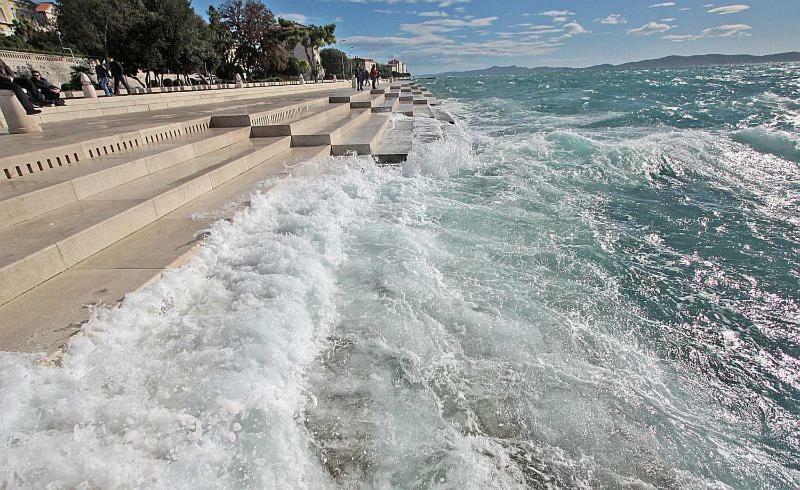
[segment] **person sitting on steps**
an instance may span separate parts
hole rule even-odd
[[[60,89],[52,84],[46,79],[42,77],[40,72],[35,69],[32,73],[32,82],[34,89],[38,91],[47,103],[48,102],[60,106],[65,105],[65,101],[60,97]]]
[[[13,91],[28,115],[34,115],[42,112],[34,106],[31,100],[19,84],[14,83],[14,71],[0,59],[0,89]]]

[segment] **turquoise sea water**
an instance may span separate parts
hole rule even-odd
[[[797,488],[800,475],[800,65],[755,65],[667,70],[547,73],[524,77],[442,78],[424,82],[458,118],[456,126],[418,118],[410,161],[397,168],[379,167],[367,157],[331,158],[292,170],[290,178],[267,182],[248,211],[213,226],[207,244],[189,264],[126,300],[120,309],[99,311],[56,368],[40,366],[36,357],[0,352],[0,486],[31,486],[264,487],[621,488]]]

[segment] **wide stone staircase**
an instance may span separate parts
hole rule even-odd
[[[133,132],[93,137],[68,145],[14,156],[21,165],[6,165],[0,183],[0,274],[0,350],[52,350],[62,345],[89,315],[86,305],[111,304],[159,275],[162,270],[178,261],[202,239],[202,231],[217,219],[231,217],[263,180],[285,173],[293,165],[326,155],[371,154],[387,164],[403,161],[411,148],[413,118],[392,118],[392,112],[431,117],[435,99],[409,82],[367,92],[354,92],[263,110],[257,103],[185,121],[155,124]]]

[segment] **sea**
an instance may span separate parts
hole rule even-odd
[[[266,181],[234,219],[214,223],[202,249],[186,264],[112,308],[100,308],[55,363],[41,354],[0,353],[0,488],[638,488],[787,489],[800,487],[800,63],[670,69],[559,71],[522,76],[444,77],[423,81],[457,123],[416,117],[412,153],[404,164],[383,167],[367,156],[328,158],[292,168],[286,176]]]

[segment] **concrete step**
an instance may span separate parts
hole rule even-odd
[[[439,108],[431,108],[436,120],[447,122],[451,124],[455,124],[454,117],[448,112]]]
[[[382,93],[374,93],[370,99],[365,101],[354,101],[350,103],[350,108],[369,108],[374,107],[381,104],[385,101],[385,95]]]
[[[370,117],[371,113],[371,109],[350,109],[349,113],[323,121],[315,122],[305,127],[298,133],[292,135],[292,146],[321,146],[338,144],[342,136],[351,129]]]
[[[413,99],[413,104],[418,105],[428,105],[428,99],[420,96],[418,97],[415,96]]]
[[[174,165],[247,139],[250,135],[248,128],[238,129],[208,129],[173,139],[149,143],[143,146],[80,162],[76,164],[0,182],[0,229],[25,221],[76,201]]]
[[[255,125],[251,128],[253,137],[291,136],[293,134],[298,134],[303,132],[306,128],[322,122],[333,120],[349,113],[350,107],[348,103],[328,103],[323,106],[298,112],[295,116],[287,119],[279,124],[265,125]]]
[[[413,136],[414,122],[413,118],[395,118],[391,122],[384,134],[381,142],[372,154],[382,163],[387,164],[398,164],[406,160],[411,148],[412,140]]]
[[[70,336],[80,330],[81,324],[90,318],[91,310],[82,305],[116,304],[127,294],[158,278],[164,268],[178,266],[188,259],[192,250],[202,242],[204,232],[216,219],[230,219],[239,210],[248,205],[253,192],[263,189],[264,180],[284,175],[294,165],[330,154],[330,147],[289,148],[249,170],[180,207],[32,289],[0,307],[0,350],[35,352],[52,352],[62,346]],[[43,304],[54,305],[54,308],[41,308]]]
[[[170,212],[284,150],[289,148],[290,137],[247,140],[158,171],[86,199],[80,200],[0,231],[0,242],[6,245],[0,252],[0,304],[5,303]]]
[[[329,98],[329,103],[347,103],[359,101],[366,101],[370,100],[374,96],[370,92],[365,90],[366,91],[358,92],[349,95],[333,96]]]
[[[428,105],[414,105],[413,112],[414,110],[414,117],[419,116],[433,118],[434,115],[431,109]]]
[[[406,116],[413,117],[414,113],[414,107],[412,103],[404,102],[406,103],[401,102],[395,111],[396,113],[402,114]]]
[[[373,113],[384,113],[388,112],[388,113],[392,112],[396,110],[399,104],[398,98],[393,98],[385,101],[381,104],[373,107],[371,109]]]
[[[360,124],[354,127],[345,135],[340,139],[339,143],[332,145],[331,150],[331,154],[335,156],[348,154],[354,152],[360,155],[372,154],[377,147],[384,133],[388,127],[391,118],[390,114],[372,114],[370,117]]]

